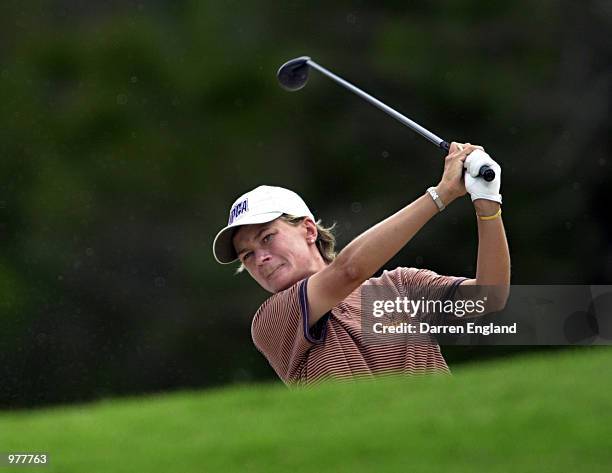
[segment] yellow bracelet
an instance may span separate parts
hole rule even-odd
[[[497,218],[501,216],[502,211],[501,206],[498,211],[493,215],[489,216],[482,216],[478,215],[478,219],[486,221],[487,220],[492,220]]]

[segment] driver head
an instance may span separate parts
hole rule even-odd
[[[308,66],[307,62],[311,58],[307,56],[303,56],[291,60],[282,65],[277,72],[277,77],[281,86],[288,91],[296,91],[304,87],[308,79],[309,66]]]

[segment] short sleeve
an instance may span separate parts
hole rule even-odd
[[[469,278],[461,277],[440,275],[431,270],[412,268],[397,268],[395,277],[399,279],[401,294],[409,299],[417,301],[422,300],[427,307],[433,307],[438,309],[433,309],[421,310],[419,316],[422,320],[433,321],[441,321],[440,316],[446,321],[446,312],[439,312],[442,306],[438,306],[435,302],[440,301],[443,303],[447,301],[452,300],[459,285]],[[430,306],[430,301],[434,302],[433,306]]]
[[[294,379],[305,363],[308,351],[312,346],[323,341],[325,337],[325,325],[317,337],[311,333],[322,327],[315,326],[309,332],[307,312],[308,308],[306,291],[307,287],[307,278],[283,291],[275,294],[265,301],[256,313],[252,321],[251,332],[253,341],[257,349],[263,354],[280,378],[287,384],[289,380]]]
[[[464,277],[448,276],[440,275],[431,270],[412,268],[405,268],[401,267],[396,270],[402,289],[404,295],[413,298],[423,297],[429,300],[451,300],[460,284],[469,278]]]

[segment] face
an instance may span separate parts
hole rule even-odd
[[[324,263],[314,242],[317,236],[316,225],[309,219],[305,219],[296,226],[288,223],[279,218],[269,223],[240,226],[233,238],[234,247],[241,261],[249,273],[262,287],[270,292],[275,293],[286,289],[302,279],[318,271]]]

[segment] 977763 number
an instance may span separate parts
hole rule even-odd
[[[48,458],[47,454],[38,454],[16,453],[3,454],[4,460],[1,464],[8,465],[44,465],[48,463]]]

